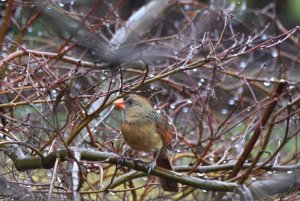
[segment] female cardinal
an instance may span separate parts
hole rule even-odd
[[[130,94],[123,99],[116,100],[114,103],[118,109],[124,110],[124,115],[121,124],[121,131],[126,143],[134,149],[139,151],[150,152],[154,152],[155,156],[156,164],[161,167],[171,170],[173,169],[168,157],[167,149],[172,149],[171,140],[171,134],[167,119],[160,113],[155,110],[151,105],[148,99],[134,94]],[[164,190],[167,191],[178,192],[178,183],[161,178],[160,177],[160,182]]]

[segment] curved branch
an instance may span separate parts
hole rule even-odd
[[[151,172],[150,174],[155,176],[162,177],[168,179],[187,185],[197,188],[207,190],[215,191],[234,192],[240,186],[236,184],[228,182],[224,182],[216,180],[211,180],[201,179],[189,176],[179,173],[175,172],[156,166]],[[80,152],[81,160],[94,161],[114,164],[118,164],[122,163],[122,165],[127,167],[144,173],[148,173],[147,163],[140,161],[120,158],[119,156],[113,153],[101,152],[90,149],[78,149],[78,152]],[[13,160],[15,167],[20,171],[44,168],[47,169],[53,168],[56,160],[58,157],[62,161],[66,160],[70,153],[68,150],[62,149],[46,155],[43,159],[39,157],[31,157],[17,158]],[[74,150],[73,148],[69,150]]]

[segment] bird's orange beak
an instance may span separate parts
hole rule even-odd
[[[116,108],[121,109],[119,110],[124,110],[125,108],[125,102],[123,98],[119,99],[113,102]]]

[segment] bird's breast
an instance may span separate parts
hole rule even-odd
[[[141,151],[149,152],[158,151],[162,148],[163,144],[161,138],[157,132],[156,133],[156,128],[154,123],[146,123],[148,124],[142,123],[129,123],[123,122],[121,126],[121,131],[124,138],[127,144],[136,150]]]

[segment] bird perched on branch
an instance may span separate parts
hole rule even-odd
[[[167,118],[153,108],[149,100],[139,95],[131,94],[122,99],[117,100],[114,102],[115,106],[119,109],[124,110],[124,113],[121,124],[121,131],[124,138],[127,144],[134,149],[138,151],[153,152],[155,157],[154,162],[149,164],[153,166],[156,165],[169,170],[173,170],[172,166],[169,160],[167,149],[172,150],[172,138],[170,129]],[[162,187],[165,191],[178,192],[178,184],[175,182],[161,178],[160,179],[160,183]]]

